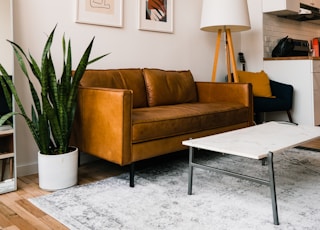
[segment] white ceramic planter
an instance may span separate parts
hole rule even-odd
[[[39,187],[44,190],[51,191],[67,188],[73,186],[77,184],[78,176],[78,150],[76,147],[75,150],[71,152],[63,154],[55,155],[48,155],[42,154],[38,151],[38,163],[39,183]]]

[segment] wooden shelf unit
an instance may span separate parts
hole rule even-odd
[[[9,160],[10,167],[9,171],[10,177],[11,179],[13,176],[13,168],[14,148],[14,136],[13,138],[14,131],[15,130],[12,129],[8,130],[0,131],[0,159],[2,162],[2,168],[0,176],[0,181],[3,181],[6,167],[7,160]]]

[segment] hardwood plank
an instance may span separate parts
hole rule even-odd
[[[41,220],[53,229],[56,230],[67,230],[68,228],[63,225],[55,219],[48,215],[46,215],[42,217]]]
[[[21,229],[36,229],[35,227],[31,225],[27,219],[23,217],[25,215],[20,215],[22,214],[16,211],[19,210],[19,206],[18,209],[15,204],[14,205],[15,201],[9,200],[6,201],[8,202],[1,202],[1,205],[0,210],[2,218],[0,218],[4,220],[4,223],[1,222],[1,226],[5,224],[7,226],[2,226],[4,227],[15,226]]]
[[[3,230],[21,230],[15,226],[8,226],[10,227],[3,228]]]
[[[30,230],[37,229],[36,227],[32,225],[27,221],[20,216],[18,215],[13,215],[15,216],[10,216],[9,219],[12,224],[13,225],[17,227],[19,229],[26,229]]]
[[[4,228],[9,227],[12,225],[11,223],[7,217],[11,212],[1,201],[0,206],[0,229]]]
[[[40,230],[53,229],[66,230],[68,228],[38,208],[28,201],[29,198],[35,197],[51,193],[40,189],[38,183],[38,174],[28,175],[17,179],[18,190],[13,192],[7,193],[0,195],[0,229],[10,230],[25,229],[42,229]],[[87,164],[79,166],[79,180],[78,184],[84,184],[94,182],[102,179],[120,174],[127,171],[127,169],[102,160],[98,160]]]
[[[17,204],[18,204],[26,210],[32,215],[38,218],[42,218],[43,216],[47,215],[46,213],[39,209],[30,202],[28,200],[22,199],[18,201],[17,200]]]
[[[2,202],[0,202],[0,212],[3,216],[8,217],[6,216],[11,216],[15,214],[16,213],[12,210]]]
[[[319,151],[320,151],[320,137],[313,140],[309,141],[308,141],[304,143],[299,146],[300,147],[312,150]]]

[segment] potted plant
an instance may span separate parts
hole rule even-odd
[[[89,58],[93,44],[94,38],[93,38],[83,54],[74,72],[72,69],[71,40],[69,40],[67,45],[64,35],[62,40],[63,56],[63,66],[61,78],[57,77],[51,54],[51,47],[53,40],[56,26],[49,35],[44,47],[41,60],[41,66],[37,63],[31,54],[27,55],[20,46],[13,42],[9,41],[13,47],[15,56],[23,73],[23,76],[27,78],[31,95],[33,100],[31,104],[31,115],[27,114],[18,94],[13,81],[0,63],[0,81],[9,104],[11,104],[10,99],[14,99],[19,109],[17,112],[11,112],[1,117],[0,121],[0,125],[4,123],[9,118],[17,114],[24,118],[39,149],[38,155],[39,183],[40,188],[47,190],[56,190],[72,186],[77,183],[78,160],[78,148],[69,146],[69,142],[71,134],[77,102],[77,95],[79,83],[88,65],[106,56],[107,54],[98,57],[90,61]],[[34,79],[40,84],[40,92],[37,92]],[[28,65],[31,70],[32,77],[27,69]],[[70,159],[71,165],[66,164]],[[47,162],[50,165],[42,165]],[[53,164],[58,163],[58,165]]]

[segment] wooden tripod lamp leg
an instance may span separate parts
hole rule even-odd
[[[239,82],[239,80],[237,72],[236,62],[234,53],[233,44],[231,33],[230,29],[227,29],[226,31],[228,43],[228,51],[230,55],[232,68],[233,72],[234,82]],[[229,66],[228,68],[230,68]]]
[[[219,54],[220,46],[221,36],[222,30],[220,30],[222,29],[218,30],[218,35],[217,35],[215,51],[214,61],[212,73],[212,82],[215,82],[216,78],[217,67]]]
[[[233,82],[232,81],[231,71],[230,64],[230,55],[228,43],[228,39],[226,35],[225,53],[226,59],[227,75],[228,84],[229,83]]]

